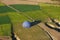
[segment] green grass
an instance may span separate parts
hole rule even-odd
[[[25,12],[25,14],[31,17],[35,20],[38,20],[45,21],[45,20],[47,17],[44,12],[41,11],[43,10],[37,10],[37,11]]]
[[[8,16],[0,16],[0,25],[3,24],[9,24],[10,22],[10,21]]]
[[[9,24],[1,24],[0,27],[0,36],[11,36],[11,25]]]
[[[17,23],[13,23],[15,24],[14,27],[15,31],[19,37],[23,40],[49,40],[49,36],[48,38],[43,30],[40,30],[42,29],[36,26],[34,26],[28,29],[22,27],[22,26],[21,22],[25,22],[23,21],[28,20],[23,18],[26,18],[22,16],[24,15],[21,15],[17,14],[19,15],[15,14],[13,15],[16,17],[20,20],[22,21],[20,22],[19,20],[20,23],[16,22]],[[39,19],[43,21],[49,16],[50,17],[59,19],[56,17],[59,16],[60,12],[59,13],[60,7],[58,7],[51,5],[47,5],[46,3],[46,6],[44,6],[40,5],[40,8],[37,10],[38,9],[34,10],[29,7],[30,9],[27,10],[33,10],[31,11],[26,11],[27,9],[27,7],[16,5],[18,6],[12,5],[12,6],[17,9],[21,12],[31,17],[36,20],[37,19]],[[18,18],[22,18],[20,19]],[[16,21],[15,19],[14,21]],[[45,5],[45,4],[44,3],[44,5]],[[24,8],[23,9],[23,7],[24,7]],[[22,8],[22,9],[21,10],[21,8]],[[24,13],[24,11],[25,11],[25,12]],[[16,15],[18,16],[15,16]],[[19,31],[16,31],[17,30]]]
[[[47,4],[44,4],[44,7],[43,4],[39,6],[43,7],[42,8],[42,9],[47,15],[48,16],[52,18],[54,18],[60,20],[60,6],[54,6],[50,4],[51,5]]]
[[[40,6],[34,5],[28,5],[20,4],[17,4],[13,5],[9,5],[17,9],[21,12],[25,12],[30,11],[40,10]]]
[[[4,4],[0,3],[0,36],[11,36],[11,27],[10,20],[6,12],[9,10],[9,8],[7,8]],[[10,9],[10,10],[11,10],[12,9]]]
[[[17,5],[10,5],[15,8],[24,14],[25,14],[33,18],[34,20],[39,19],[44,21],[45,20],[47,16],[43,14],[45,13],[42,11],[40,6],[38,5],[24,5],[20,4],[22,5],[19,4]]]
[[[6,6],[0,6],[0,14],[3,14],[9,12],[16,12],[10,8]]]
[[[19,15],[21,14],[14,12],[16,13],[12,12],[14,13],[10,13],[8,14],[10,18],[14,25],[13,28],[14,26],[14,32],[19,36],[21,40],[50,40],[50,39],[47,35],[40,27],[36,26],[36,25],[30,28],[24,28],[22,27],[22,23],[27,20],[32,21],[23,15]]]
[[[6,6],[4,4],[0,3],[0,6]]]
[[[0,19],[0,36],[11,36],[11,27],[9,17],[7,15],[3,16],[1,14]]]
[[[8,15],[13,23],[16,22],[21,22],[22,23],[24,21],[28,20],[31,21],[28,19],[24,16],[19,14],[20,13],[14,12],[9,12]]]
[[[27,29],[27,28],[24,28],[22,27],[22,23],[27,20],[27,21],[32,21],[23,15],[14,11],[15,11],[5,6],[0,6],[0,13],[2,14],[2,13],[6,13],[9,17],[12,23],[13,23],[14,31],[21,38],[21,40],[50,40],[50,39],[47,35],[41,28],[35,25],[35,26],[32,26],[32,27]],[[48,15],[50,17],[59,19],[60,17],[59,16],[60,16],[60,12],[59,11],[60,10],[60,6],[59,7],[57,7],[50,4],[43,4],[43,5],[41,4],[34,6],[33,5],[23,5],[21,4],[21,5],[19,4],[18,5],[16,4],[16,5],[10,5],[10,6],[13,6],[14,8],[18,9],[21,13],[28,15],[28,16],[32,17],[34,20],[41,20],[41,21],[45,21],[47,19]],[[11,30],[10,30],[11,25],[6,26],[2,24],[6,24],[6,23],[9,23],[9,21],[7,21],[8,19],[7,15],[5,18],[4,16],[0,16],[0,19],[1,19],[1,25],[4,26],[3,28],[3,30],[1,30],[1,34],[0,35],[9,35]],[[5,31],[5,29],[9,31]],[[4,30],[4,32],[3,31]],[[6,27],[6,28],[5,28]],[[8,33],[7,32],[8,32]],[[7,33],[7,34],[6,34]]]

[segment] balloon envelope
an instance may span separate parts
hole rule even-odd
[[[29,21],[25,21],[25,23],[24,21],[22,26],[26,28],[30,28],[31,27],[31,23]]]

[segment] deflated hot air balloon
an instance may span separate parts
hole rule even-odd
[[[31,26],[31,22],[27,21],[23,22],[22,26],[26,28],[30,28]]]

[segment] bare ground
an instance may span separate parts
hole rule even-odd
[[[56,3],[56,1],[46,0],[0,0],[1,1],[4,3],[9,5],[14,4],[25,4],[36,5],[41,2],[46,3],[46,2],[49,3]]]
[[[0,36],[0,40],[11,40],[11,38],[7,36]]]

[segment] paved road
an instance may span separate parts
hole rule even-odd
[[[60,40],[60,32],[57,31],[53,29],[48,28],[44,23],[37,24],[39,25],[39,26],[49,33],[50,33],[50,34],[53,39],[54,40]]]

